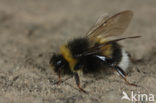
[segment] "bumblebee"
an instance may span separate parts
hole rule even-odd
[[[80,83],[79,75],[79,71],[81,71],[84,73],[82,74],[99,72],[99,71],[108,67],[114,69],[128,84],[136,86],[135,84],[128,82],[126,78],[127,72],[126,72],[130,62],[130,58],[128,53],[127,52],[122,46],[118,44],[118,41],[126,39],[135,38],[137,38],[141,36],[122,37],[118,37],[121,36],[128,26],[132,18],[133,14],[133,12],[129,10],[127,10],[118,13],[112,16],[103,16],[99,17],[99,18],[93,27],[87,32],[86,36],[77,38],[70,41],[64,45],[60,47],[60,53],[54,53],[50,60],[50,64],[58,75],[59,79],[59,83],[61,80],[61,74],[66,74],[73,75],[75,79],[76,83],[76,84],[81,91],[85,92],[85,90],[81,88]]]

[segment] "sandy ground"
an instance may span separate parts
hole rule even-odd
[[[156,46],[156,1],[154,0],[98,0],[94,1],[88,0],[66,0],[62,1],[54,0],[0,0],[0,103],[85,103],[131,103],[127,100],[121,100],[122,92],[125,91],[130,96],[132,90],[136,93],[148,93],[156,95]],[[82,86],[89,94],[80,93],[75,84],[74,79],[69,79],[60,85],[56,85],[57,77],[56,75],[49,66],[48,62],[53,52],[57,51],[60,45],[72,38],[84,35],[90,27],[96,20],[99,16],[105,13],[116,13],[123,10],[127,10],[128,9],[134,11],[134,18],[125,34],[137,35],[141,35],[143,38],[132,40],[127,40],[121,42],[137,61],[136,63],[131,65],[131,71],[127,78],[130,81],[144,87],[145,88],[138,87],[138,88],[127,85],[125,83],[117,74],[109,75],[103,75],[100,77],[90,77],[84,76],[80,77]],[[65,79],[69,77],[67,76],[62,78]]]

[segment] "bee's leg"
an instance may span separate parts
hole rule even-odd
[[[80,90],[81,91],[85,93],[88,93],[83,89],[82,89],[80,85],[80,81],[78,73],[75,72],[74,75],[74,79],[75,77],[76,84]]]
[[[58,75],[58,82],[57,80],[56,84],[60,84],[62,82],[61,77],[61,72],[59,68],[57,75]]]
[[[126,75],[127,75],[120,67],[116,66],[114,67],[117,72],[118,72],[122,79],[124,79],[127,84],[132,86],[136,86],[137,88],[137,85],[133,83],[131,83],[126,79]]]

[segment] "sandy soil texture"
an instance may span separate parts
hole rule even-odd
[[[93,0],[66,0],[62,1],[56,0],[0,0],[0,103],[129,103],[132,101],[125,100],[121,100],[122,92],[125,91],[130,96],[132,90],[136,93],[148,93],[156,95],[156,46],[156,0]],[[130,82],[143,86],[138,88],[127,85],[125,83],[117,74],[107,75],[101,75],[100,77],[94,76],[91,77],[87,76],[80,76],[82,86],[89,94],[80,93],[76,86],[73,78],[67,80],[60,85],[56,85],[57,76],[50,67],[48,63],[52,53],[58,51],[60,45],[75,37],[83,36],[94,23],[99,16],[105,13],[109,13],[113,14],[126,9],[134,11],[134,17],[128,29],[125,33],[132,35],[140,35],[143,37],[141,38],[133,40],[128,40],[120,42],[131,54],[137,61],[136,63],[131,65],[130,72],[127,78]],[[68,76],[64,76],[63,79],[69,78]],[[138,103],[147,103],[145,102],[135,102]]]

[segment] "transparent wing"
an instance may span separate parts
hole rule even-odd
[[[100,16],[97,20],[95,24],[95,25],[92,26],[86,34],[88,35],[86,36],[90,36],[96,29],[100,27],[100,25],[101,25],[109,18],[108,14],[103,14],[105,15]]]
[[[125,31],[129,24],[132,18],[133,14],[133,12],[129,10],[125,11],[123,11],[116,14],[110,17],[103,16],[98,19],[96,24],[91,28],[87,34],[87,37],[90,38],[96,37],[100,35],[100,36],[105,37],[118,36],[122,34],[123,34],[124,30]]]

